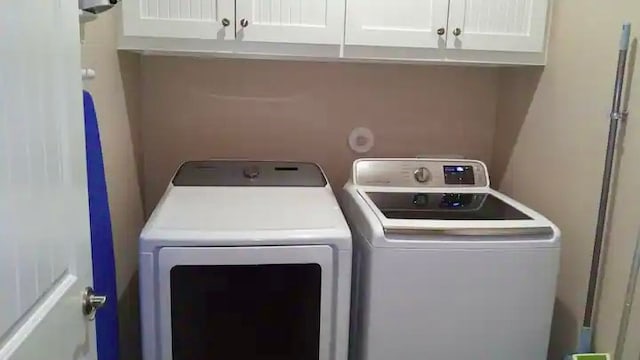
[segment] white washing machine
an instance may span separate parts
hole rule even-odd
[[[211,359],[267,360],[347,360],[352,248],[351,233],[323,172],[317,165],[309,163],[229,161],[190,161],[181,166],[143,230],[140,239],[140,291],[144,360],[188,360]]]
[[[560,233],[557,227],[537,212],[490,188],[487,168],[482,162],[466,160],[396,159],[362,159],[354,163],[351,181],[344,186],[343,207],[354,236],[354,280],[352,300],[351,360],[546,360],[559,265]]]

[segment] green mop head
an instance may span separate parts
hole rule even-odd
[[[572,360],[611,360],[611,358],[609,354],[576,354],[572,355]]]

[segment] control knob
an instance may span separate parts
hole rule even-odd
[[[418,167],[414,172],[414,177],[417,182],[421,183],[425,183],[429,181],[431,177],[430,171],[425,167]]]

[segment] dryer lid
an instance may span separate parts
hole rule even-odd
[[[249,244],[273,245],[290,244],[335,244],[340,248],[350,248],[350,232],[336,199],[320,168],[312,163],[256,161],[214,160],[185,163],[179,170],[148,221],[141,235],[143,241],[161,241],[170,240],[175,242],[227,246],[243,246]]]

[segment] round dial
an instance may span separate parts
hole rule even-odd
[[[245,177],[250,179],[254,179],[258,177],[260,173],[260,169],[256,166],[249,166],[243,170],[243,173]]]
[[[425,183],[429,181],[431,177],[430,171],[425,167],[419,167],[421,168],[417,168],[414,172],[414,177],[417,182],[421,183]]]

